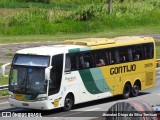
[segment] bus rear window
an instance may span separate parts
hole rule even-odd
[[[13,62],[14,65],[19,65],[32,66],[47,67],[49,64],[49,60],[50,62],[49,58],[51,58],[49,56],[45,56],[33,55],[17,55],[19,54],[15,55]]]

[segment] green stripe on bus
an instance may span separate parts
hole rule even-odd
[[[79,51],[84,51],[91,50],[91,48],[89,47],[83,47],[79,49],[81,50]]]
[[[98,89],[102,92],[107,92],[112,90],[110,88],[105,81],[105,79],[100,68],[92,68],[94,69],[90,69],[92,76],[94,79],[94,81]]]
[[[91,73],[89,69],[84,69],[86,70],[79,70],[79,72],[85,86],[89,93],[94,94],[102,93],[97,87]]]
[[[68,51],[69,53],[73,53],[83,51],[91,50],[91,48],[89,47],[81,47],[83,48],[79,48],[69,49]]]
[[[80,48],[75,48],[73,49],[69,49],[68,52],[70,53],[79,52],[80,50]]]

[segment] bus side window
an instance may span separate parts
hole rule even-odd
[[[132,61],[132,54],[130,53],[132,53],[131,49],[130,49],[127,47],[121,47],[119,48],[119,52],[120,56],[119,54],[120,58],[120,63],[128,62]]]
[[[120,63],[119,50],[120,49],[115,48],[115,63]]]
[[[131,62],[133,61],[132,50],[129,46],[128,48],[128,61]]]
[[[133,53],[133,59],[134,61],[143,60],[144,59],[143,55],[144,51],[142,48],[142,45],[136,45],[135,47],[134,45],[132,52],[133,50],[132,55]]]
[[[98,67],[105,66],[106,64],[106,55],[104,50],[99,50],[94,52],[95,60],[95,66]]]
[[[116,62],[115,57],[115,53],[114,49],[110,49],[109,52],[109,59],[110,63],[109,61],[110,64],[115,64]]]
[[[152,50],[154,49],[153,46],[154,48],[153,43],[148,43],[150,44],[144,44],[143,47],[144,47],[144,51],[145,59],[149,59],[153,58],[154,51]]]
[[[65,71],[70,71],[71,69],[71,62],[70,57],[67,53],[65,63]]]
[[[79,56],[79,63],[80,69],[84,69],[93,67],[93,57],[91,53],[92,52],[88,52],[84,53],[81,53]]]
[[[73,71],[79,69],[79,64],[78,55],[74,54],[72,54],[68,53],[67,55],[66,53],[66,60],[65,67],[65,71]]]
[[[120,61],[119,56],[119,52],[117,48],[113,48],[109,50],[108,54],[109,60],[109,64],[118,64]]]

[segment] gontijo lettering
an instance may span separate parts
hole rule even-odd
[[[112,74],[110,75],[123,73],[135,71],[136,69],[136,65],[135,64],[128,66],[128,65],[116,67],[110,69],[110,74]]]

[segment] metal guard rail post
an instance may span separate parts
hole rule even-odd
[[[1,86],[0,87],[0,91],[3,90],[8,89],[9,86],[7,85],[3,85]]]
[[[156,62],[156,66],[159,67],[160,67],[160,59],[157,59]]]
[[[3,77],[8,77],[8,75],[5,75],[5,70],[6,66],[8,66],[12,63],[7,63],[1,66],[1,73]]]

